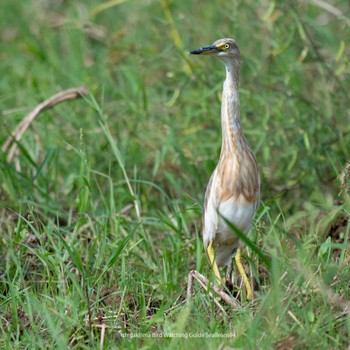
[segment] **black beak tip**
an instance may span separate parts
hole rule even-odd
[[[202,47],[198,49],[190,51],[189,54],[193,54],[197,55],[206,52],[210,54],[211,53],[221,51],[214,45],[209,45],[211,46],[203,47]]]

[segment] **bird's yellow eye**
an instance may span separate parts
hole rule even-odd
[[[225,50],[228,50],[230,46],[229,44],[225,44],[224,47]]]

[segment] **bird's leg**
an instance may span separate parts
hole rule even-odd
[[[233,261],[231,258],[230,263],[227,269],[226,277],[226,281],[233,286],[234,284],[234,275],[233,271],[234,267],[233,265]]]
[[[254,275],[253,273],[252,264],[249,264],[250,285],[252,289],[252,291],[254,291],[255,283]],[[250,252],[248,249],[247,252],[249,258],[251,257]],[[254,298],[254,294],[253,293],[252,298]]]
[[[215,260],[215,253],[213,245],[213,241],[210,241],[210,242],[207,248],[207,252],[210,262],[211,265],[213,269],[213,271],[216,277],[217,282],[219,286],[223,283],[225,283],[225,280],[221,278],[221,277],[217,264]]]
[[[235,258],[236,264],[241,275],[243,279],[243,281],[247,291],[247,299],[251,299],[253,294],[252,292],[252,288],[250,284],[249,280],[245,272],[244,268],[242,264],[241,257],[241,249],[242,248],[238,247]]]

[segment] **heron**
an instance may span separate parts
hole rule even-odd
[[[239,91],[240,59],[240,51],[234,39],[226,38],[215,41],[213,44],[188,52],[193,55],[218,57],[224,63],[226,70],[226,78],[223,84],[221,107],[222,142],[219,160],[206,188],[203,210],[203,222],[202,235],[207,257],[211,265],[218,284],[225,284],[225,278],[221,278],[219,267],[228,266],[232,261],[232,257],[236,252],[235,259],[236,265],[245,285],[247,299],[251,299],[253,295],[253,289],[243,267],[241,256],[241,243],[239,238],[227,222],[231,223],[247,236],[257,210],[260,193],[260,181],[257,161],[243,133],[240,120]]]

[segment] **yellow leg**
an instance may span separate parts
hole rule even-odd
[[[252,297],[252,289],[248,278],[246,274],[243,266],[241,260],[241,249],[242,248],[238,247],[237,252],[235,258],[236,263],[239,271],[243,279],[247,292],[247,299],[251,299]]]
[[[216,278],[218,285],[220,285],[223,283],[225,283],[225,280],[221,278],[220,272],[218,268],[217,264],[215,260],[215,253],[213,245],[213,241],[210,241],[209,245],[207,248],[207,253]]]

